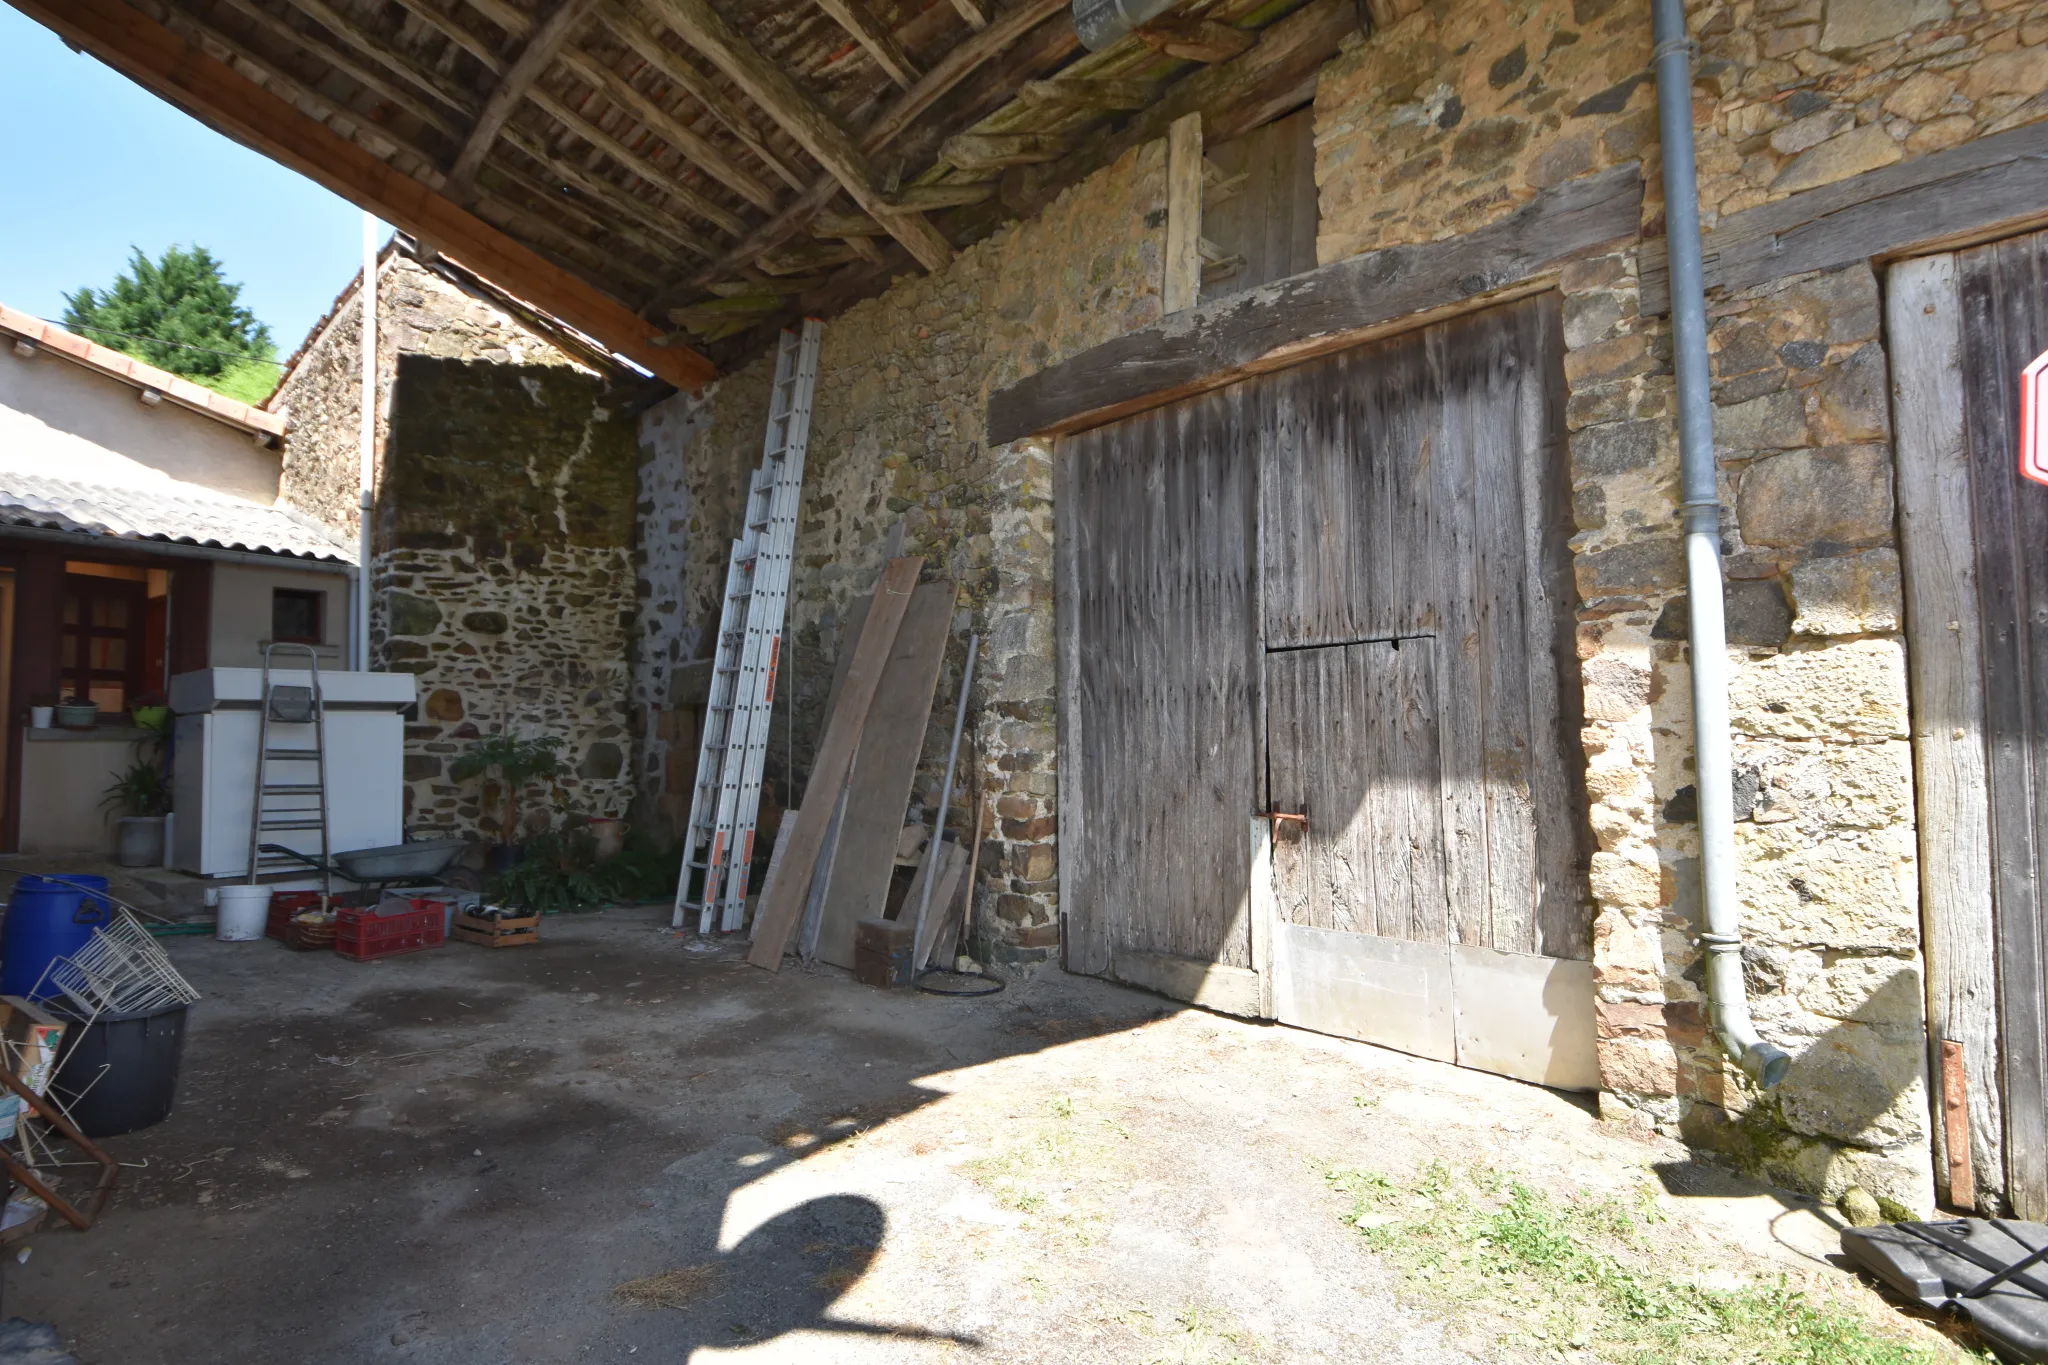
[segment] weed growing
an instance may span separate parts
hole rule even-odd
[[[1635,1204],[1617,1198],[1556,1200],[1523,1182],[1486,1168],[1459,1172],[1436,1161],[1402,1184],[1379,1172],[1335,1168],[1323,1172],[1330,1191],[1348,1200],[1340,1218],[1403,1272],[1412,1287],[1446,1308],[1487,1313],[1557,1354],[1582,1353],[1624,1365],[1652,1365],[1680,1358],[1702,1365],[1917,1365],[1974,1359],[1955,1347],[1908,1340],[1782,1279],[1719,1288],[1645,1267],[1652,1257],[1646,1229],[1661,1218],[1648,1194]]]

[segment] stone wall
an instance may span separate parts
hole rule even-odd
[[[497,730],[564,740],[560,797],[585,814],[622,814],[632,795],[629,681],[633,646],[634,440],[631,421],[612,415],[604,380],[492,304],[464,291],[394,248],[380,262],[378,302],[379,412],[371,619],[372,668],[416,673],[422,701],[406,732],[406,820],[416,831],[478,833],[481,786],[448,780],[446,766],[476,737]],[[288,414],[284,496],[353,536],[356,530],[361,315],[353,285],[301,349],[272,405]],[[548,814],[547,793],[537,788],[527,802],[530,823]]]
[[[1733,1152],[1775,1179],[1834,1196],[1852,1183],[1907,1209],[1932,1204],[1912,791],[1879,281],[1864,265],[1709,299],[1718,454],[1722,464],[1740,870],[1749,981],[1759,1028],[1796,1058],[1786,1083],[1767,1097],[1754,1091],[1709,1042],[1698,948],[1698,856],[1669,326],[1640,317],[1634,249],[1575,264],[1563,273],[1588,782],[1598,848],[1593,867],[1602,1064],[1609,1112]],[[1467,232],[1570,176],[1638,159],[1646,177],[1645,235],[1663,230],[1647,4],[1639,0],[1442,0],[1354,46],[1325,68],[1316,98],[1322,258]],[[1709,229],[1721,216],[2048,115],[2048,4],[1961,0],[1709,0],[1687,6],[1701,50],[1694,93],[1702,204]]]
[[[1029,220],[971,247],[939,275],[912,277],[826,323],[798,543],[783,691],[794,699],[797,794],[817,740],[846,608],[879,577],[892,527],[901,522],[903,552],[927,556],[926,579],[959,582],[962,602],[916,787],[916,809],[936,800],[968,630],[984,635],[961,781],[978,789],[987,820],[977,906],[1002,955],[1042,957],[1057,945],[1055,717],[1049,452],[1038,442],[990,447],[984,436],[986,394],[1026,374],[1158,318],[1165,194],[1163,142],[1137,148]],[[700,398],[675,397],[643,419],[642,516],[686,528],[681,592],[671,558],[642,560],[643,633],[635,698],[650,709],[642,798],[686,806],[695,753],[660,764],[679,722],[667,704],[676,667],[709,638],[748,478],[761,455],[772,355],[724,379]],[[787,767],[780,742],[769,749],[769,800],[787,800]]]

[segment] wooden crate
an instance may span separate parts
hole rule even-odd
[[[458,912],[453,921],[453,936],[458,940],[490,948],[505,948],[538,943],[540,919],[538,913],[524,917],[495,920]]]

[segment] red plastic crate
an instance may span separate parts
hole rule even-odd
[[[266,936],[282,941],[286,940],[286,928],[291,916],[303,910],[320,908],[322,893],[306,891],[302,892],[273,892],[267,911]]]
[[[413,911],[399,914],[379,916],[370,908],[344,908],[338,911],[335,952],[357,961],[366,961],[440,946],[445,940],[445,908],[443,902],[419,898],[408,898]]]

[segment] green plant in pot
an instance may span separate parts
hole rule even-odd
[[[487,812],[480,822],[497,843],[490,855],[494,871],[501,871],[518,860],[519,834],[524,822],[524,792],[537,780],[554,778],[562,771],[558,751],[564,741],[554,736],[531,738],[499,733],[481,737],[449,767],[449,776],[458,783],[483,779],[482,805]]]
[[[101,805],[118,811],[116,860],[123,867],[149,867],[161,865],[164,856],[165,820],[171,809],[171,786],[160,762],[138,756],[105,790]]]

